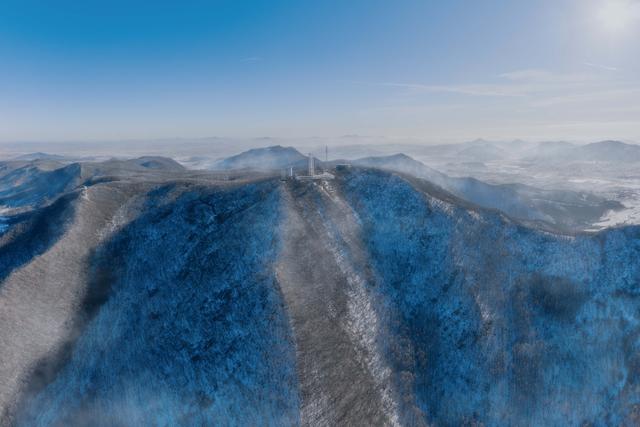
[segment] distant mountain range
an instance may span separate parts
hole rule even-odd
[[[41,152],[34,152],[36,153],[31,153],[18,156],[14,158],[14,160],[21,161],[47,160],[65,160],[66,156],[45,153]]]
[[[459,150],[455,151],[455,155],[465,158],[473,158],[479,161],[493,161],[509,157],[516,158],[521,157],[530,160],[569,162],[597,161],[602,162],[640,162],[640,145],[630,144],[618,141],[603,141],[582,145],[559,141],[552,141],[522,145],[511,143],[505,143],[499,144],[481,140],[458,145]]]
[[[589,162],[593,161],[608,162],[640,162],[640,145],[626,143],[618,141],[604,141],[587,144],[578,144],[562,141],[527,142],[518,140],[499,142],[480,139],[463,143],[432,145],[391,144],[385,145],[361,146],[357,152],[353,147],[350,151],[357,153],[365,152],[368,147],[374,155],[378,156],[400,151],[412,156],[432,159],[439,162],[447,161],[459,163],[472,162],[497,162],[519,160],[549,162]]]
[[[575,147],[566,154],[569,159],[588,161],[630,162],[640,162],[640,146],[628,144],[617,141],[604,141]]]
[[[566,142],[544,142],[529,150],[524,157],[529,160],[561,162],[619,162],[623,163],[640,162],[640,145],[629,144],[618,141],[603,141],[582,145],[578,145]]]
[[[511,184],[495,185],[486,183],[474,178],[454,178],[428,167],[422,163],[404,154],[368,157],[345,162],[361,166],[379,168],[407,174],[419,178],[427,180],[460,198],[483,207],[497,209],[512,217],[525,221],[539,222],[559,231],[570,232],[589,228],[608,211],[623,208],[622,204],[584,192],[545,190],[521,184]],[[292,147],[275,146],[266,148],[253,149],[221,161],[218,165],[222,168],[256,169],[257,170],[286,168],[291,166],[299,170],[305,170],[308,158]],[[474,148],[483,149],[491,145],[486,142],[474,142],[467,145],[478,144]],[[341,161],[332,161],[329,165],[335,164]],[[492,153],[497,154],[492,150],[488,150]]]
[[[31,208],[40,207],[54,201],[59,195],[72,190],[97,178],[104,180],[117,175],[131,175],[143,172],[157,172],[164,173],[185,171],[184,167],[172,159],[164,157],[156,157],[150,156],[124,160],[111,160],[103,162],[68,162],[64,156],[45,155],[41,152],[36,154],[23,156],[15,160],[0,163],[0,208],[17,212]],[[25,160],[33,157],[35,160]]]

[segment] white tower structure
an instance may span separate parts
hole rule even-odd
[[[315,175],[314,160],[314,159],[311,153],[309,153],[308,162],[308,169],[309,176],[313,176]]]

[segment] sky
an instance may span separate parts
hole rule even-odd
[[[333,137],[347,134],[410,138],[427,143],[481,138],[498,139],[554,139],[577,140],[620,139],[640,142],[640,0],[518,0],[380,1],[376,0],[268,1],[64,1],[3,0],[0,4],[0,141],[77,141],[187,137]]]

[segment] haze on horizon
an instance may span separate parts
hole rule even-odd
[[[259,136],[300,137],[357,134],[419,139],[427,141],[472,139],[478,137],[498,139],[640,140],[640,0],[543,0],[534,2],[408,1],[393,2],[356,0],[351,2],[237,1],[129,2],[56,2],[8,0],[0,5],[0,141],[98,140],[222,136],[242,138]]]

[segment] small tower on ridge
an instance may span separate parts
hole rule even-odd
[[[314,176],[315,174],[314,159],[311,153],[309,153],[308,160],[308,170],[309,176]]]

